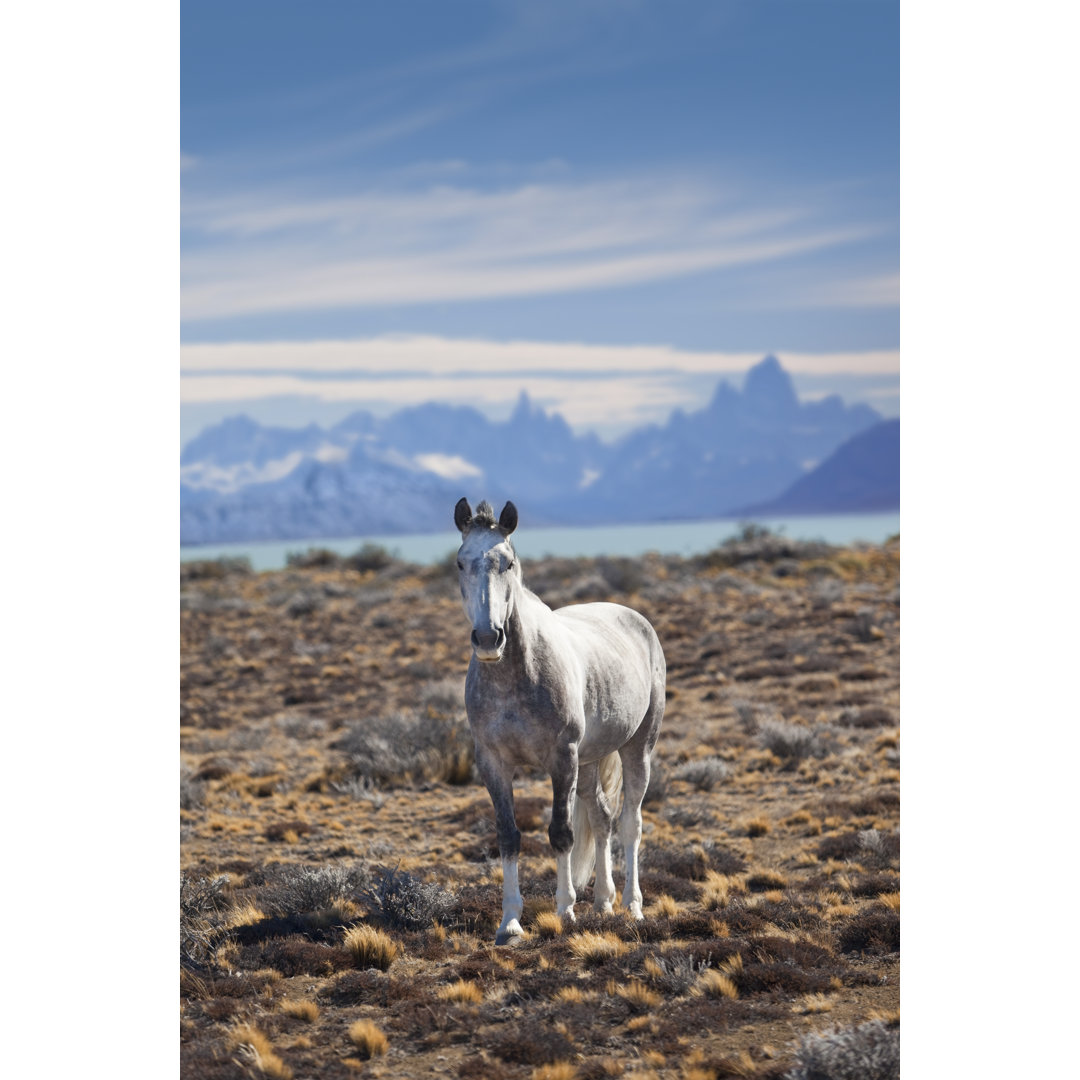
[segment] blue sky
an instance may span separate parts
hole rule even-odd
[[[181,7],[182,438],[211,420],[239,411],[277,422],[329,421],[361,406],[381,411],[430,397],[475,403],[493,415],[508,411],[521,387],[577,425],[609,434],[701,402],[721,375],[735,380],[766,351],[778,354],[805,396],[836,390],[892,414],[899,412],[899,10],[880,0],[637,3],[589,0],[573,3],[439,2],[286,4],[185,0]]]

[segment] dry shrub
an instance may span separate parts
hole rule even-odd
[[[899,1029],[890,1027],[878,1019],[854,1027],[813,1034],[803,1038],[797,1051],[795,1067],[787,1074],[786,1080],[893,1080],[900,1075],[900,1046]]]
[[[398,953],[398,946],[389,936],[379,929],[366,925],[361,925],[349,929],[345,935],[344,944],[358,968],[376,968],[382,971],[388,970]]]
[[[756,818],[746,822],[746,831],[748,836],[752,838],[760,837],[769,834],[771,827],[769,821],[764,818]]]
[[[781,720],[769,720],[761,723],[758,735],[758,741],[760,745],[780,758],[785,769],[791,769],[801,761],[811,757],[819,758],[827,756],[828,750],[819,732],[813,729]]]
[[[405,930],[421,930],[449,920],[458,907],[456,897],[435,882],[425,883],[409,874],[395,870],[384,870],[377,878],[373,886],[362,893],[361,898],[377,910],[383,921],[392,929]]]
[[[711,791],[717,784],[729,779],[732,773],[732,769],[730,765],[719,757],[712,756],[706,758],[684,763],[675,769],[673,773],[673,779],[687,782],[693,785],[698,791]]]
[[[348,1037],[360,1053],[362,1059],[366,1060],[378,1056],[386,1055],[389,1045],[387,1037],[371,1020],[363,1019],[353,1023],[348,1030]]]
[[[411,710],[370,717],[352,724],[344,735],[332,744],[332,748],[342,751],[348,756],[354,775],[384,785],[409,783],[430,779],[444,780],[451,783],[467,783],[471,780],[474,757],[474,742],[466,719],[462,701],[462,706],[450,714],[433,704]]]
[[[853,952],[882,954],[896,952],[900,946],[900,915],[895,911],[877,909],[863,912],[844,924],[839,934],[839,946],[842,952]]]
[[[677,997],[687,993],[701,974],[709,968],[711,962],[707,959],[696,962],[694,955],[681,952],[659,956],[651,955],[646,957],[643,966],[653,983],[668,994]]]
[[[575,1056],[576,1049],[563,1032],[547,1023],[539,1021],[526,1021],[514,1026],[514,1030],[498,1039],[490,1049],[504,1061],[526,1065],[549,1065],[569,1060]]]

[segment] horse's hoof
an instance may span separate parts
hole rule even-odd
[[[640,921],[644,919],[644,917],[640,903],[634,901],[629,908],[629,914],[632,919]]]
[[[497,933],[495,941],[496,946],[501,946],[516,943],[516,939],[522,939],[524,931],[517,920],[512,920],[505,928],[501,928]]]

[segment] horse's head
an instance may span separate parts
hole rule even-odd
[[[520,570],[510,536],[516,527],[518,516],[514,503],[507,501],[496,523],[492,507],[485,501],[480,503],[474,515],[466,499],[462,498],[455,507],[454,522],[462,534],[462,543],[457,555],[459,582],[465,612],[472,624],[471,640],[476,658],[481,661],[495,662],[501,659],[506,643],[506,630],[513,608],[516,587],[520,581]]]

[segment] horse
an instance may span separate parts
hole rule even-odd
[[[612,875],[610,843],[620,787],[624,799],[617,823],[627,862],[622,904],[632,919],[643,919],[638,860],[642,830],[641,806],[650,779],[650,756],[658,737],[665,705],[666,660],[655,630],[639,612],[615,603],[586,603],[553,610],[523,584],[521,567],[510,538],[518,523],[518,509],[508,500],[496,521],[491,504],[482,501],[475,512],[464,497],[455,505],[454,522],[463,537],[456,563],[462,601],[471,626],[471,652],[464,699],[476,750],[476,768],[492,800],[503,873],[502,918],[495,941],[502,946],[523,934],[518,868],[521,835],[514,818],[513,781],[516,768],[537,766],[550,774],[553,798],[549,838],[557,863],[556,912],[574,923],[574,902],[596,868],[594,898],[597,912],[613,913],[616,891]]]

